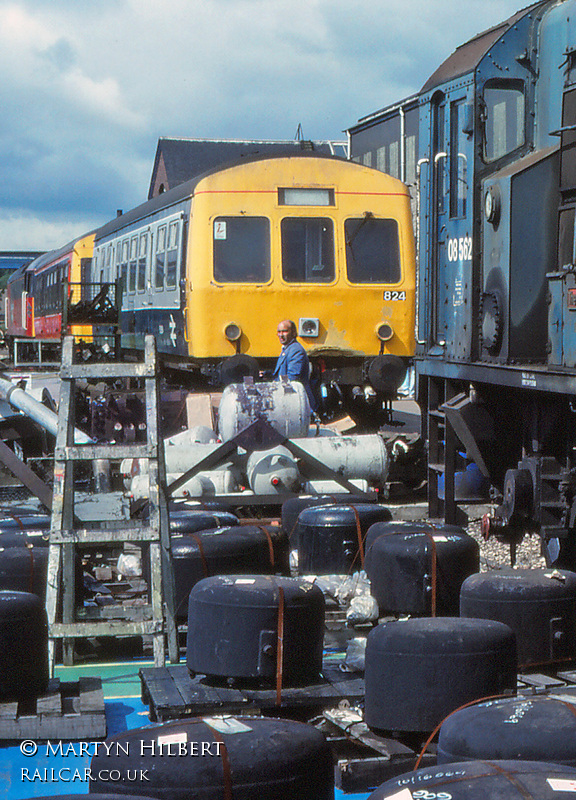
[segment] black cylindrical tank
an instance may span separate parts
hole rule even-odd
[[[331,751],[322,733],[312,726],[290,720],[255,717],[234,718],[234,717],[181,720],[124,732],[108,739],[91,762],[91,774],[97,778],[90,782],[90,794],[110,791],[110,783],[106,779],[112,769],[120,774],[120,780],[114,783],[114,791],[120,794],[131,794],[136,789],[129,776],[144,770],[147,780],[141,784],[147,796],[169,800],[221,800],[226,796],[242,800],[333,800],[334,782]]]
[[[456,711],[443,722],[439,734],[437,757],[438,764],[472,760],[514,759],[551,762],[576,767],[576,707],[572,704],[551,696],[536,695],[532,696],[507,698],[486,702]]]
[[[17,515],[6,517],[0,519],[0,533],[22,531],[20,532],[39,531],[49,531],[51,522],[50,516],[43,514],[27,514],[23,515]]]
[[[465,703],[516,689],[516,653],[514,632],[504,624],[488,620],[437,617],[433,618],[416,618],[379,624],[367,637],[365,660],[365,721],[370,728],[393,731],[431,731],[450,713]]]
[[[463,581],[470,575],[480,571],[479,544],[462,529],[441,525],[406,525],[398,530],[398,523],[382,522],[373,525],[368,532],[365,568],[371,583],[371,592],[378,603],[381,613],[390,612],[399,614],[428,615],[435,611],[437,615],[458,616],[460,592]]]
[[[279,526],[237,526],[200,531],[195,534],[185,534],[173,537],[171,546],[175,585],[175,594],[178,619],[186,619],[188,599],[192,587],[201,579],[215,575],[268,574],[286,574],[289,570],[289,558],[287,538]]]
[[[554,569],[504,569],[470,576],[462,585],[460,599],[460,616],[498,620],[508,625],[516,634],[518,653],[518,662],[521,667],[570,660],[576,658],[576,573]]]
[[[22,697],[35,697],[46,688],[49,676],[48,667],[48,632],[46,611],[42,602],[36,594],[5,590],[0,592],[0,698],[7,699]]]
[[[368,800],[382,800],[420,798],[430,798],[434,800],[507,800],[571,800],[574,795],[574,782],[576,778],[576,769],[555,764],[513,760],[509,761],[477,761],[451,764],[449,768],[441,765],[409,772],[385,782],[369,795]]]
[[[306,497],[296,497],[288,499],[282,504],[281,515],[281,521],[283,529],[289,537],[295,547],[297,544],[297,524],[299,515],[304,509],[319,506],[344,504],[345,505],[354,502],[349,495],[339,495],[321,495]],[[363,504],[370,501],[362,500]],[[376,497],[374,497],[374,503],[376,503]]]
[[[8,590],[33,593],[45,601],[47,575],[48,547],[17,547],[0,548],[0,590]],[[3,540],[0,536],[0,544]]]
[[[184,510],[171,510],[169,514],[170,524],[170,531],[172,535],[180,533],[193,533],[198,531],[239,525],[239,520],[237,516],[227,511],[216,511],[196,509],[190,509]]]
[[[271,680],[277,676],[277,657],[279,637],[283,633],[282,684],[287,685],[305,685],[318,681],[322,666],[325,602],[321,590],[310,582],[295,578],[255,575],[251,576],[219,576],[205,579],[196,584],[190,593],[188,612],[187,665],[190,671],[216,677]]]
[[[7,531],[0,533],[0,547],[8,548],[11,547],[26,547],[47,548],[49,544],[49,531],[36,531],[28,530],[26,531]]]
[[[370,526],[377,522],[390,520],[392,515],[388,508],[378,505],[359,503],[348,505],[332,505],[306,508],[300,513],[298,519],[298,557],[300,574],[344,574],[354,569],[359,570],[363,567],[359,554],[360,548],[358,525],[360,526],[360,536],[363,540]]]

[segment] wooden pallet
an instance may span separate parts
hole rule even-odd
[[[276,689],[264,689],[216,686],[207,682],[204,676],[191,677],[185,665],[173,665],[163,668],[144,668],[139,671],[142,688],[142,700],[150,709],[149,714],[151,721],[162,721],[217,712],[224,713],[257,713],[281,708],[284,716],[291,711],[297,713],[309,709],[313,711],[337,704],[344,698],[354,702],[364,696],[364,680],[356,674],[342,672],[339,667],[340,662],[325,662],[323,669],[323,681],[309,686],[294,688],[287,687],[282,689],[281,706],[277,705]]]
[[[336,765],[335,772],[336,786],[345,793],[368,792],[383,782],[413,769],[423,744],[423,739],[416,736],[405,736],[385,737],[370,730],[364,721],[362,709],[353,707],[347,708],[342,703],[339,707],[325,710],[320,721],[315,726],[324,733],[332,749]],[[421,764],[422,768],[437,763],[434,751],[424,753]]]
[[[64,740],[90,740],[106,738],[106,723],[104,702],[101,679],[94,677],[85,677],[74,683],[61,682],[59,678],[50,679],[46,691],[38,697],[27,700],[0,703],[0,740],[32,739],[36,741],[49,739]]]

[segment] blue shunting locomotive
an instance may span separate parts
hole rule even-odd
[[[460,46],[431,76],[418,94],[361,120],[349,130],[352,158],[395,174],[411,185],[418,251],[416,328],[418,389],[429,456],[429,503],[431,516],[460,522],[467,493],[454,490],[467,459],[478,464],[496,502],[495,512],[485,520],[485,529],[514,547],[525,531],[539,531],[548,563],[575,568],[576,564],[576,0],[546,0],[521,9],[511,18]]]

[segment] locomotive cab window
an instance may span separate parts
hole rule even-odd
[[[328,218],[284,218],[281,223],[282,255],[282,277],[287,282],[321,283],[333,281],[335,275],[334,260],[334,245],[333,222]]]
[[[270,258],[270,226],[268,218],[258,217],[216,217],[213,223],[213,267],[215,280],[224,283],[263,283],[268,281],[271,275]]]
[[[525,141],[525,102],[523,84],[518,81],[511,81],[507,83],[486,84],[483,94],[484,154],[485,161],[492,162],[512,152],[523,145]]]
[[[361,218],[350,218],[345,221],[346,257],[347,275],[349,282],[358,284],[371,283],[397,284],[401,277],[398,223],[392,219],[378,219],[368,214]]]

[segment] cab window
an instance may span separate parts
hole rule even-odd
[[[287,282],[321,283],[333,281],[335,275],[334,258],[334,242],[333,223],[330,218],[315,218],[289,217],[283,219],[281,223],[282,257],[282,277]]]
[[[268,218],[256,217],[216,217],[213,223],[213,259],[214,279],[219,282],[263,283],[268,281],[271,275],[270,260],[270,227]]]
[[[484,158],[485,162],[492,162],[512,152],[524,144],[525,140],[525,102],[522,82],[512,81],[507,84],[486,84],[483,94]]]
[[[350,218],[345,221],[346,261],[348,279],[351,283],[362,284],[378,283],[387,284],[397,284],[400,280],[401,274],[398,224],[396,220],[388,219],[377,219],[368,214],[361,218]]]

